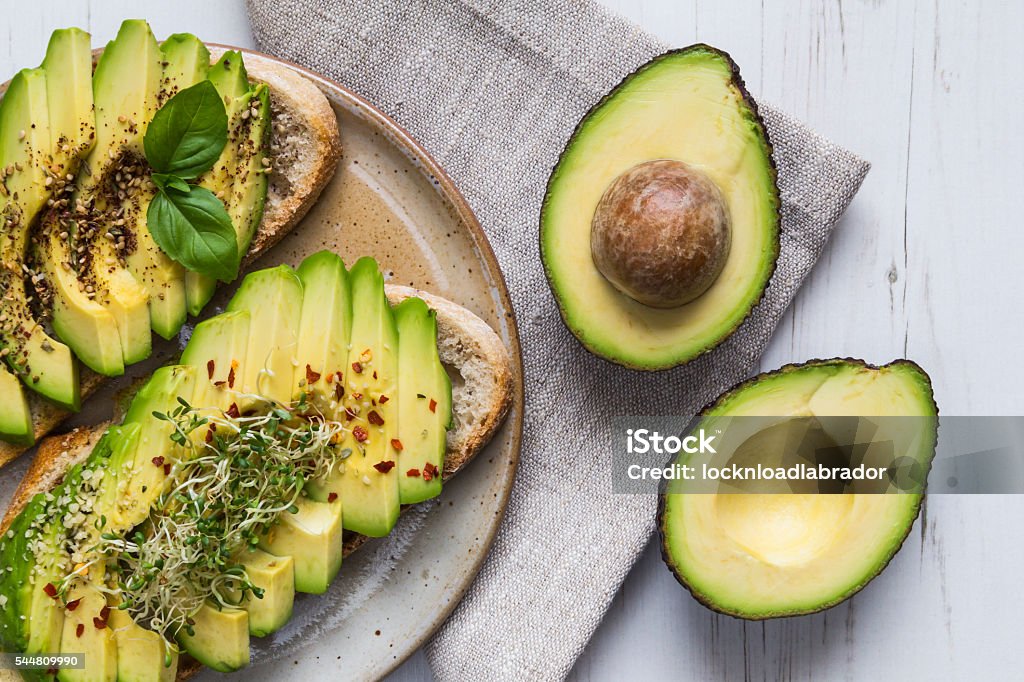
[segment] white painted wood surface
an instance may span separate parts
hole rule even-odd
[[[807,358],[852,355],[880,363],[906,355],[930,371],[943,414],[1023,414],[1023,374],[1018,357],[1024,321],[1020,205],[1024,190],[1024,128],[1021,124],[1024,4],[1007,2],[840,0],[604,0],[609,5],[676,45],[705,41],[732,53],[755,97],[775,103],[873,162],[873,169],[819,264],[781,325],[761,364],[766,369]],[[818,616],[765,623],[746,623],[708,613],[674,582],[653,546],[643,555],[571,677],[576,680],[660,679],[1019,679],[1024,663],[1020,619],[1024,565],[1024,497],[932,498],[905,546],[882,576],[854,599]],[[4,0],[0,38],[0,73],[6,79],[16,68],[40,62],[51,29],[74,24],[91,30],[97,42],[109,40],[123,17],[146,16],[158,35],[190,30],[209,40],[251,46],[243,1],[179,0],[66,0],[28,3]],[[392,676],[394,680],[427,680],[431,674],[419,652]]]

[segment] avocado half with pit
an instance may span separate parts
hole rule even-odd
[[[768,136],[753,100],[747,94],[736,65],[727,54],[706,45],[697,45],[658,56],[627,77],[581,120],[549,178],[541,216],[541,252],[546,273],[566,325],[588,350],[604,358],[632,368],[654,370],[680,365],[717,346],[735,330],[759,301],[774,270],[779,248],[779,194]]]
[[[828,436],[829,424],[846,423],[840,419],[856,417],[855,425],[871,424],[871,430],[861,428],[855,440],[837,436],[835,441],[856,442],[864,462],[887,451],[878,461],[890,463],[889,476],[881,486],[859,488],[871,492],[798,492],[751,493],[721,482],[715,493],[706,484],[674,480],[662,489],[658,518],[664,560],[683,586],[699,601],[718,612],[752,620],[812,613],[834,606],[856,593],[881,572],[901,546],[920,510],[926,476],[936,449],[938,411],[928,375],[916,364],[902,359],[878,368],[855,359],[814,360],[761,375],[730,390],[702,412],[698,425],[706,426],[721,419],[755,417],[751,420],[733,420],[732,425],[761,424],[765,428],[744,442],[760,444],[755,448],[718,449],[714,457],[726,465],[743,457],[746,464],[776,465],[785,454],[770,443],[778,435],[772,422],[797,427],[813,423]],[[908,465],[917,471],[915,485],[895,484]],[[694,463],[693,455],[682,454],[676,463]]]

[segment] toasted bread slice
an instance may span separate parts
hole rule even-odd
[[[411,296],[422,298],[437,314],[439,355],[452,380],[453,402],[453,424],[447,436],[447,449],[442,477],[447,481],[465,467],[486,445],[496,433],[511,405],[513,397],[512,366],[508,351],[496,333],[475,314],[443,298],[408,287],[387,285],[386,289],[389,302],[395,304]],[[110,423],[106,422],[90,428],[83,427],[62,435],[42,440],[32,464],[15,493],[0,525],[0,534],[6,531],[13,519],[35,494],[51,489],[58,485],[69,468],[86,458]],[[177,673],[177,681],[183,682],[199,672],[203,666],[186,655],[182,655]],[[363,545],[367,537],[345,531],[343,553],[346,557]],[[0,680],[6,679],[0,670]]]
[[[266,83],[270,89],[273,129],[271,136],[271,156],[275,161],[270,179],[264,213],[247,255],[243,260],[243,267],[258,258],[293,229],[309,210],[332,177],[341,156],[341,145],[336,116],[326,98],[316,85],[295,71],[263,56],[246,52],[244,58],[250,80]],[[71,414],[30,391],[28,397],[33,421],[35,438],[40,439]],[[83,399],[94,392],[108,379],[82,366],[80,384]],[[28,449],[24,445],[0,442],[0,468]],[[211,61],[218,59],[226,48],[210,46]],[[95,61],[101,50],[94,51]]]
[[[498,336],[483,320],[464,308],[443,298],[408,287],[388,285],[386,289],[389,301],[394,304],[411,296],[418,296],[437,312],[439,355],[452,380],[453,404],[453,424],[448,433],[443,478],[447,480],[465,466],[493,437],[511,405],[513,381],[511,363],[507,349]],[[49,490],[58,485],[69,468],[85,459],[110,423],[106,422],[94,426],[78,428],[66,434],[43,439],[29,468],[15,493],[0,525],[0,534],[4,533],[13,519],[35,494]],[[354,535],[346,541],[346,553],[354,550],[363,540]]]

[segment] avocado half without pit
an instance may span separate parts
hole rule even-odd
[[[787,460],[796,441],[779,431],[783,429],[802,438],[811,435],[813,452],[828,458],[826,442],[855,444],[845,457],[888,472],[878,483],[853,483],[841,493],[832,483],[799,481],[785,492],[773,481],[748,483],[670,480],[660,495],[658,523],[664,560],[681,584],[700,602],[719,612],[751,620],[805,614],[824,610],[849,598],[879,574],[900,548],[920,510],[925,480],[920,477],[912,487],[900,482],[900,470],[911,466],[926,476],[935,454],[938,412],[928,375],[916,364],[902,359],[878,368],[858,360],[834,359],[789,366],[758,376],[730,390],[702,412],[695,429],[721,430],[715,455],[680,455],[676,462],[700,468],[702,464],[776,467]],[[740,447],[725,447],[731,429],[741,429]]]
[[[703,44],[663,54],[633,72],[582,119],[550,176],[541,214],[541,252],[548,279],[566,325],[588,350],[608,360],[636,369],[662,369],[685,363],[725,341],[759,301],[774,270],[779,248],[779,195],[770,143],[754,102],[747,95],[735,63],[725,53]]]

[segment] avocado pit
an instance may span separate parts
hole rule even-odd
[[[645,305],[660,308],[672,308],[693,301],[709,289],[723,269],[730,250],[732,229],[728,209],[719,187],[702,171],[679,160],[659,159],[638,164],[619,175],[606,190],[596,208],[591,227],[591,253],[597,269],[620,292]]]

